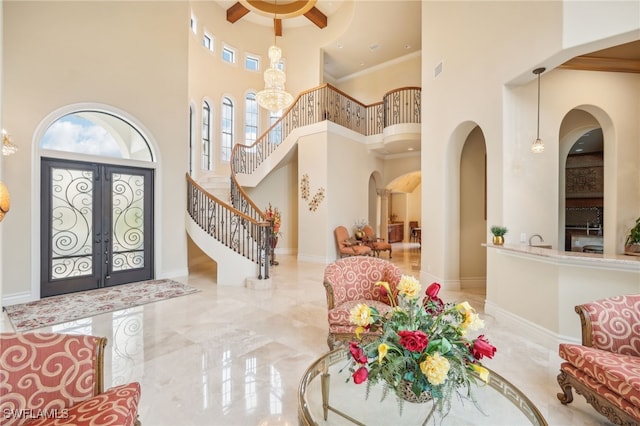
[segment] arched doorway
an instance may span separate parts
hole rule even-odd
[[[565,251],[603,253],[604,221],[604,191],[605,185],[604,138],[602,129],[594,116],[587,112],[580,110],[574,110],[569,112],[563,121],[561,132],[565,136],[563,141],[560,160],[561,164],[560,170],[564,173],[559,179],[561,183],[560,194],[564,194],[561,200],[564,207],[564,212],[560,214],[560,223],[564,224],[564,238],[558,240],[563,242]]]
[[[41,161],[41,271],[40,288],[42,297],[121,284],[153,278],[154,270],[154,250],[153,213],[154,169],[143,165],[154,161],[153,153],[144,135],[130,123],[111,113],[92,110],[82,110],[63,115],[50,124],[40,139]]]
[[[484,135],[479,126],[475,127],[469,134],[464,143],[460,157],[460,204],[459,208],[460,212],[459,224],[460,228],[459,245],[459,276],[461,288],[486,287],[486,251],[481,244],[486,241],[487,226],[486,195],[486,151]]]

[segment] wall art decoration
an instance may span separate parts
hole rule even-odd
[[[313,197],[310,203],[309,204],[309,210],[312,211],[316,211],[319,205],[323,200],[325,196],[325,189],[321,186],[319,189]]]
[[[307,173],[303,174],[301,179],[300,186],[301,198],[306,201],[310,200],[309,199],[310,191],[309,177]]]
[[[300,193],[303,200],[308,202],[308,206],[310,211],[316,211],[318,207],[325,197],[325,190],[322,186],[318,189],[309,202],[310,196],[310,180],[308,175],[306,173],[302,175],[300,183]]]

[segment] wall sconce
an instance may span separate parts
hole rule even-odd
[[[4,129],[2,129],[3,142],[2,149],[2,153],[4,156],[8,156],[13,154],[17,152],[18,150],[17,146],[12,143],[11,138],[7,131]]]
[[[544,142],[540,138],[539,132],[540,128],[540,76],[547,68],[541,67],[542,68],[537,68],[533,70],[533,74],[537,75],[537,88],[538,92],[537,93],[537,136],[536,140],[532,143],[531,148],[532,153],[542,153],[544,150]]]
[[[5,214],[10,210],[10,195],[8,189],[4,183],[0,181],[0,223],[4,218]]]

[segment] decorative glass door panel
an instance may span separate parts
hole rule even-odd
[[[72,277],[91,276],[93,272],[93,212],[94,170],[79,170],[51,168],[51,207],[50,211],[51,231],[51,278],[56,279],[62,279]]]
[[[61,160],[42,159],[42,209],[41,222],[42,230],[41,293],[42,297],[121,284],[153,278],[153,170]]]
[[[113,174],[112,191],[113,244],[111,248],[113,255],[113,271],[121,271],[143,267],[145,263],[144,254],[144,241],[145,237],[144,220],[144,176],[124,174]]]

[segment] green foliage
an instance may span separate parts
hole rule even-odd
[[[504,236],[508,231],[509,230],[505,227],[494,225],[490,228],[491,233],[495,236]]]
[[[635,226],[630,229],[625,244],[628,245],[635,245],[640,244],[640,216],[637,220],[636,218]]]

